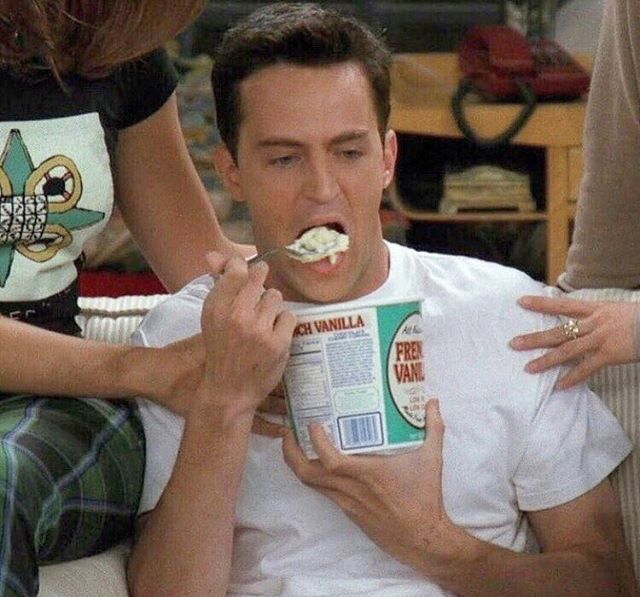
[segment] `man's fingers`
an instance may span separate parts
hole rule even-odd
[[[256,411],[260,412],[278,415],[286,415],[288,411],[287,410],[286,401],[284,396],[282,393],[281,384],[278,385],[260,404]]]
[[[240,289],[246,282],[248,274],[248,267],[245,261],[241,257],[234,256],[227,261],[221,274],[217,279],[211,295],[215,296],[224,297],[227,301],[227,310],[230,306],[230,303],[238,293]]]
[[[283,452],[284,460],[296,476],[305,484],[317,490],[334,501],[351,517],[354,505],[358,504],[362,505],[367,503],[365,499],[358,499],[365,486],[361,483],[361,479],[345,474],[341,465],[348,462],[347,458],[358,458],[358,467],[362,467],[367,457],[344,456],[337,451],[320,425],[309,432],[314,436],[314,450],[322,452],[319,459],[309,460],[298,445],[293,432],[288,432],[283,441]],[[334,463],[330,457],[327,465],[327,453],[337,457]]]
[[[586,317],[592,313],[598,306],[599,302],[577,300],[564,297],[555,297],[533,296],[528,295],[520,298],[518,302],[522,307],[535,312],[548,314],[563,315],[568,317],[579,318]]]
[[[442,455],[445,426],[440,413],[438,400],[432,399],[427,402],[426,409],[426,438],[423,448],[425,455],[426,474],[439,485],[438,495],[441,495]]]
[[[207,253],[205,257],[211,274],[215,276],[221,274],[229,258],[221,253],[214,251],[210,251],[212,252]]]
[[[333,472],[339,471],[341,466],[344,462],[345,458],[337,449],[334,445],[325,429],[322,425],[316,423],[309,425],[308,430],[312,445],[320,461],[327,470]]]
[[[441,454],[445,426],[439,408],[439,401],[436,399],[429,399],[425,407],[426,413],[426,425],[425,423],[426,435],[425,444],[428,446],[429,450]]]
[[[298,444],[293,431],[289,430],[284,437],[282,447],[283,455],[285,462],[298,478],[306,483],[311,479],[317,476],[319,472],[318,470],[321,466],[318,461],[312,461],[307,458]]]
[[[257,298],[255,306],[257,321],[257,325],[264,327],[264,329],[272,329],[276,326],[278,317],[283,310],[283,298],[281,292],[273,288],[269,288],[265,290],[261,290],[260,294]]]
[[[313,460],[308,458],[299,446],[293,432],[287,435],[283,442],[283,451],[286,462],[294,472],[303,482],[317,486],[329,487],[333,485],[326,483],[329,477],[338,474],[339,463],[345,458],[333,445],[322,425],[318,424],[311,424],[308,429],[312,444],[318,458]]]
[[[239,257],[232,257],[227,262],[221,275],[217,277],[214,287],[205,303],[205,309],[211,309],[213,321],[222,321],[226,319],[235,320],[239,323],[251,317],[264,291],[263,285],[268,272],[268,266],[263,263],[257,264],[249,269],[245,260]]]
[[[242,275],[244,279],[238,291],[235,306],[241,310],[254,311],[260,303],[265,292],[264,285],[268,271],[268,264],[261,262],[251,267],[247,267],[245,278],[244,271]],[[278,291],[273,291],[277,296],[281,296]]]
[[[290,343],[294,332],[297,320],[295,314],[290,311],[282,311],[276,316],[275,327],[275,333],[279,340],[281,341]]]

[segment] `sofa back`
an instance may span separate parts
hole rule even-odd
[[[613,482],[620,499],[625,533],[628,545],[632,554],[636,576],[640,581],[640,452],[638,448],[640,441],[640,362],[631,364],[606,368],[593,375],[589,384],[619,420],[622,426],[634,444],[634,450],[613,475]],[[640,292],[621,289],[587,289],[569,293],[571,298],[605,301],[625,301],[640,302]]]

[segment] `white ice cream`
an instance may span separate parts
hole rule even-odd
[[[302,262],[313,262],[328,258],[333,265],[337,259],[337,254],[347,250],[349,246],[349,236],[324,226],[319,226],[310,229],[305,232],[290,245],[286,247],[291,257]]]

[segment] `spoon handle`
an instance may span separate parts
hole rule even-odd
[[[247,265],[250,266],[254,264],[269,258],[270,257],[281,251],[281,248],[275,248],[261,253],[259,253],[251,257],[246,260]]]

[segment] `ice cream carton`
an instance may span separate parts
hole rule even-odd
[[[424,439],[426,393],[421,299],[414,298],[381,304],[330,305],[296,310],[297,324],[293,338],[290,359],[284,374],[283,383],[293,427],[301,447],[310,458],[316,456],[311,444],[308,429],[310,423],[322,423],[339,450],[344,453],[391,453],[419,446]]]

